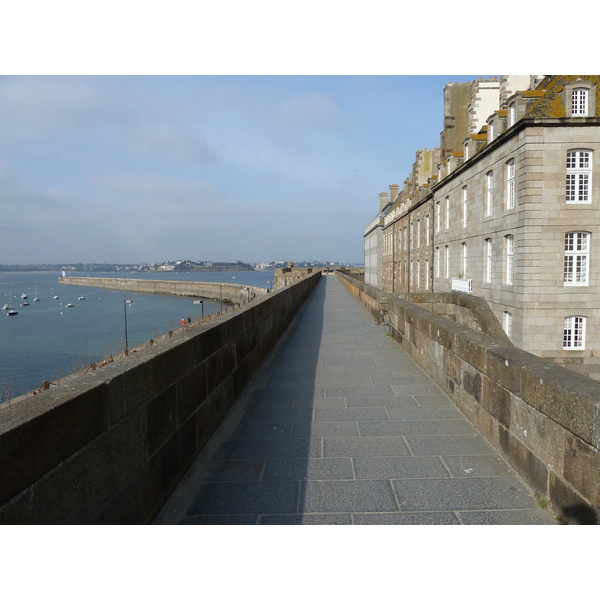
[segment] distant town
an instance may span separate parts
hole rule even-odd
[[[191,272],[195,271],[204,272],[269,270],[279,268],[283,268],[288,265],[288,261],[280,261],[249,263],[238,261],[234,263],[228,262],[198,261],[186,260],[176,260],[159,263],[118,264],[114,263],[91,263],[8,265],[0,265],[0,272],[6,272],[41,271],[45,272],[58,271],[97,272],[116,272],[120,271],[133,272],[171,271],[180,272]],[[357,264],[321,261],[301,261],[293,263],[295,267],[307,268],[311,267],[348,268],[362,266],[362,264]]]

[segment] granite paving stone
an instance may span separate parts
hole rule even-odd
[[[207,444],[156,519],[156,524],[214,525],[382,525],[557,524],[551,513],[539,507],[533,492],[429,376],[401,348],[345,288],[335,275],[326,275],[320,282],[252,381]]]

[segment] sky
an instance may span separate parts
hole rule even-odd
[[[378,210],[378,194],[408,177],[418,149],[437,147],[442,126],[443,86],[449,81],[467,81],[469,76],[220,76],[204,75],[164,76],[45,76],[0,76],[0,195],[3,207],[0,263],[17,264],[48,262],[161,262],[167,260],[257,261],[320,260],[361,263],[363,259],[363,232]]]
[[[274,2],[231,2],[212,7],[182,0],[170,1],[168,13],[160,3],[141,3],[128,0],[81,3],[60,0],[7,6],[0,35],[0,264],[97,262],[140,263],[187,260],[260,262],[313,260],[363,263],[363,230],[378,212],[378,194],[409,176],[417,149],[438,147],[443,123],[443,86],[450,81],[466,81],[509,66],[476,52],[464,66],[436,32],[447,25],[441,13],[428,22],[427,35],[439,40],[443,61],[435,44],[416,44],[403,20],[421,17],[418,6],[402,9],[374,0],[366,12],[339,2],[303,2],[301,12]],[[456,67],[460,75],[439,75],[440,67]],[[422,43],[424,32],[419,29],[416,39]]]

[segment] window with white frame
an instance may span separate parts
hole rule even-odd
[[[450,262],[450,257],[449,246],[445,246],[445,278],[447,279],[449,278]]]
[[[506,274],[505,283],[512,286],[514,278],[514,236],[512,235],[505,236],[506,252]]]
[[[565,234],[564,249],[564,285],[583,286],[588,285],[588,270],[590,247],[590,234],[586,232],[569,232]]]
[[[446,195],[445,202],[445,228],[448,229],[450,228],[450,197]]]
[[[588,89],[582,88],[577,88],[572,91],[571,99],[572,105],[572,112],[571,110],[573,116],[587,116],[588,112]]]
[[[464,157],[465,161],[469,159],[469,145],[467,140],[464,144]]]
[[[440,263],[441,261],[441,255],[440,248],[436,246],[435,253],[435,268],[436,278],[438,278],[439,280],[441,269]]]
[[[591,188],[592,160],[592,152],[584,149],[578,150],[571,150],[567,152],[566,173],[566,203],[587,203],[591,202],[590,192]]]
[[[425,230],[426,242],[426,246],[430,246],[430,219],[429,215],[425,215]]]
[[[421,278],[420,267],[420,260],[417,260],[416,263],[417,263],[416,276],[416,287],[417,289],[421,287],[420,282]]]
[[[506,189],[506,208],[510,209],[514,208],[515,202],[515,162],[513,158],[506,163],[507,184]]]
[[[492,215],[493,211],[494,197],[494,181],[493,172],[491,171],[486,174],[487,180],[486,207],[486,215],[488,216]]]
[[[485,283],[492,283],[492,270],[493,248],[493,243],[491,238],[487,238],[485,241]]]
[[[462,272],[460,276],[462,278],[466,278],[467,276],[467,245],[464,241],[461,245],[462,249]]]
[[[515,124],[516,120],[516,106],[515,102],[514,102],[509,105],[509,122],[508,126],[510,127]]]
[[[585,340],[586,318],[585,316],[570,316],[565,318],[564,322],[563,339],[563,349],[574,350],[581,350],[585,349]]]
[[[428,290],[429,290],[429,261],[427,258],[425,261],[425,289]]]
[[[503,315],[503,328],[506,334],[509,339],[512,339],[512,315],[509,311],[505,311]]]
[[[419,248],[420,246],[421,234],[421,222],[419,218],[417,221],[417,231],[416,248]]]
[[[462,213],[463,228],[467,227],[468,204],[468,194],[467,185],[462,188]]]
[[[439,200],[436,203],[436,230],[438,233],[441,229],[441,204]]]

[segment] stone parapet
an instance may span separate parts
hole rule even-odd
[[[528,482],[537,494],[549,501],[555,513],[568,523],[598,524],[600,515],[600,383],[515,347],[491,328],[489,335],[425,309],[422,297],[419,307],[403,297],[382,292],[342,274],[338,275],[347,288],[358,297],[373,315],[385,314],[391,334],[413,359],[429,373],[446,393]],[[484,308],[474,304],[473,308],[485,322],[487,318]],[[462,302],[462,293],[455,300]]]
[[[0,410],[0,524],[139,524],[151,522],[291,321],[320,278],[319,272],[287,288],[256,300],[230,315],[220,316],[206,324],[190,327],[183,332],[112,363]]]

